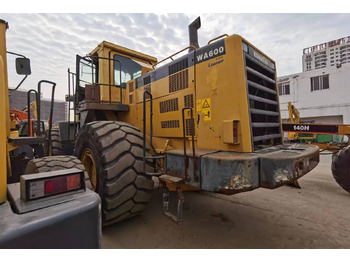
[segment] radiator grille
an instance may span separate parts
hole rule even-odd
[[[280,119],[279,104],[277,94],[276,81],[275,83],[276,76],[275,71],[265,65],[247,53],[244,53],[247,85],[248,96],[251,125],[253,150],[257,151],[264,148],[280,144],[282,144],[282,134],[280,126]]]
[[[146,85],[151,83],[151,79],[150,76],[148,76],[143,79],[143,84]]]
[[[178,111],[178,98],[173,98],[175,99],[172,99],[160,102],[159,104],[160,108],[160,113],[172,112],[173,111]]]
[[[184,96],[184,107],[187,108],[192,108],[194,107],[193,98],[193,94],[188,95]]]
[[[133,92],[134,90],[134,82],[130,82],[129,85],[129,93]]]
[[[167,121],[162,121],[161,124],[161,128],[179,128],[180,126],[179,120],[169,120]]]
[[[182,70],[188,68],[188,58],[186,58],[180,61],[175,63],[176,64],[171,65],[168,67],[169,71],[169,75],[173,74]]]
[[[169,76],[169,93],[175,92],[181,90],[188,88],[188,69],[185,70]]]
[[[186,119],[186,136],[191,136],[193,134],[194,136],[194,119],[192,118],[190,119]]]

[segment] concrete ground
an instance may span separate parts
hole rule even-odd
[[[320,164],[311,172],[299,180],[300,189],[284,186],[273,190],[261,189],[229,196],[202,192],[185,192],[184,215],[184,222],[181,226],[176,224],[162,214],[162,190],[155,192],[146,210],[139,216],[112,226],[103,229],[102,248],[120,248],[124,249],[133,248],[163,248],[184,248],[216,248],[320,248],[324,249],[333,248],[350,248],[350,194],[343,190],[333,179],[330,168],[331,162],[331,155],[322,155]],[[171,199],[176,200],[175,196]]]

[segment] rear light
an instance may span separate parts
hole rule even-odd
[[[45,195],[55,194],[64,192],[72,190],[79,188],[81,184],[80,181],[80,175],[78,174],[73,174],[75,175],[65,176],[55,178],[45,181],[44,192]]]
[[[82,189],[85,190],[84,175],[84,171],[75,168],[73,169],[61,170],[36,174],[26,175],[21,176],[20,182],[21,184],[21,199],[24,201],[32,200],[47,197],[54,195],[63,194]]]
[[[53,192],[54,192],[54,182],[52,181],[46,181],[45,184],[45,194],[49,194]]]

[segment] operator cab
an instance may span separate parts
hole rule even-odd
[[[101,119],[107,110],[116,114],[119,112],[125,112],[129,111],[128,101],[125,90],[127,82],[153,70],[153,65],[157,63],[157,58],[104,41],[85,57],[77,56],[76,80],[77,86],[75,101],[75,107],[77,107],[81,115],[81,124],[96,119]],[[98,70],[101,68],[105,70]]]

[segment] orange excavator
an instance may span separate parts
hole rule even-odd
[[[29,120],[28,119],[28,113],[24,111],[21,111],[15,108],[11,109],[10,110],[10,116],[11,122],[14,124],[11,126],[11,130],[18,130],[20,136],[23,125],[23,121]],[[31,116],[30,117],[31,126],[33,126],[33,121],[35,118]],[[32,129],[31,127],[29,136],[32,137],[33,137],[33,127]],[[25,134],[28,135],[28,134],[29,133]]]
[[[32,137],[37,135],[36,127],[38,126],[36,124],[37,120],[37,103],[38,102],[34,101],[30,103],[29,110],[33,112],[34,116],[28,115],[28,106],[23,109],[24,110],[19,110],[16,108],[10,109],[10,118],[12,123],[13,123],[11,127],[12,130],[18,130],[19,136],[28,136]],[[30,125],[28,124],[28,119],[30,119]],[[40,124],[43,125],[43,123]],[[31,127],[30,129],[29,126]]]

